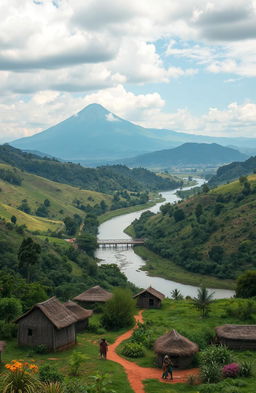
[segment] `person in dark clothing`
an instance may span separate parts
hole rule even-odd
[[[163,379],[167,379],[168,378],[168,374],[170,374],[170,379],[173,380],[173,372],[172,374],[173,369],[173,365],[171,361],[171,360],[168,355],[165,355],[163,360],[162,369],[163,370],[162,377]]]
[[[108,344],[105,338],[102,338],[99,343],[100,357],[101,359],[105,359],[107,358]]]

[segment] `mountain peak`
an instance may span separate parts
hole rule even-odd
[[[77,113],[79,114],[86,113],[86,114],[90,113],[99,114],[107,114],[110,112],[107,109],[100,104],[94,103],[92,103],[83,108],[82,110]]]

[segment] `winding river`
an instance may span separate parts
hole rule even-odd
[[[189,296],[193,297],[197,295],[197,286],[186,285],[176,282],[158,277],[154,277],[148,276],[146,271],[139,270],[145,263],[142,258],[135,254],[132,248],[121,248],[123,247],[113,248],[108,248],[98,248],[96,252],[96,257],[100,259],[102,264],[110,264],[114,263],[118,265],[121,271],[125,274],[129,281],[141,288],[146,288],[150,285],[161,292],[170,297],[170,292],[175,288],[179,289],[183,296]],[[161,193],[165,200],[164,202],[158,203],[150,209],[143,210],[136,212],[123,215],[113,218],[100,225],[98,237],[100,239],[120,239],[131,238],[123,232],[125,228],[129,226],[136,218],[139,218],[142,212],[148,210],[157,213],[161,205],[168,202],[174,203],[181,199],[176,194],[177,189],[173,190],[167,191]],[[226,298],[234,296],[234,291],[222,289],[212,289],[215,298]],[[204,179],[197,179],[199,187],[204,183]],[[189,187],[183,189],[185,190],[191,188]]]

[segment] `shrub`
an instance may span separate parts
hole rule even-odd
[[[142,345],[138,343],[130,342],[125,344],[121,351],[121,353],[125,356],[133,358],[137,358],[145,356],[145,352]]]
[[[49,350],[47,346],[43,344],[40,344],[34,347],[34,352],[38,354],[45,354],[49,352]]]
[[[41,385],[41,390],[40,388],[39,393],[65,393],[64,387],[58,382],[51,382],[49,383],[45,383]]]
[[[222,374],[224,378],[235,378],[239,375],[240,369],[240,367],[238,363],[232,363],[225,365],[222,369]]]
[[[6,339],[8,339],[16,336],[17,330],[17,326],[13,323],[7,323],[3,321],[0,320],[0,337]]]
[[[77,380],[75,379],[71,379],[67,381],[64,386],[65,386],[64,392],[67,393],[87,393],[87,389],[84,385],[80,385],[82,384]]]
[[[116,393],[116,391],[115,391],[110,388],[111,384],[111,380],[108,374],[98,374],[96,375],[91,377],[93,381],[92,384],[89,385],[88,393]]]
[[[226,364],[231,363],[231,351],[224,346],[220,345],[221,346],[211,345],[201,352],[199,356],[200,365],[207,365],[216,364],[220,366],[222,366]]]
[[[103,314],[101,321],[103,326],[107,329],[111,329],[113,330],[132,326],[134,320],[133,316],[135,312],[135,302],[132,298],[130,291],[123,289],[119,288],[114,291],[113,297],[105,304]]]
[[[80,368],[82,364],[87,358],[83,353],[76,351],[74,352],[73,352],[69,360],[70,374],[74,376],[78,376],[79,374]]]
[[[148,348],[149,349],[151,349],[155,341],[155,339],[153,336],[153,334],[152,329],[149,328],[150,324],[151,323],[145,322],[147,323],[138,323],[137,327],[133,332],[131,339],[132,342],[134,342],[142,344]]]
[[[222,376],[219,364],[215,363],[217,362],[213,362],[211,363],[205,364],[201,366],[200,371],[200,375],[202,382],[207,383],[216,383],[220,381]]]
[[[248,377],[252,376],[253,372],[253,364],[249,361],[242,361],[240,364],[240,368],[239,375],[242,377]]]
[[[16,393],[25,392],[34,393],[38,393],[39,387],[39,383],[38,379],[34,375],[38,370],[37,366],[33,364],[25,363],[13,360],[11,363],[5,365],[5,367],[9,372],[4,376],[2,381],[3,387],[2,393]]]
[[[39,379],[43,382],[49,383],[52,382],[62,382],[63,380],[63,376],[54,366],[47,364],[40,366],[39,375]]]

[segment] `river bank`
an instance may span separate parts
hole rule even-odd
[[[141,257],[145,263],[141,268],[141,270],[146,271],[149,276],[156,277],[160,277],[180,283],[185,284],[199,286],[203,285],[209,288],[228,289],[232,290],[235,289],[235,280],[223,280],[210,276],[206,275],[202,275],[190,272],[177,265],[171,261],[167,259],[161,257],[145,247],[141,246],[135,246],[134,249],[135,254]],[[131,230],[128,231],[131,233]]]

